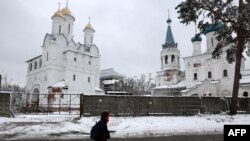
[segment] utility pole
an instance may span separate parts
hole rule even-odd
[[[239,26],[237,30],[237,44],[236,57],[235,68],[235,72],[234,79],[235,77],[233,88],[232,100],[231,105],[230,113],[231,115],[235,115],[237,114],[238,106],[238,99],[239,85],[240,71],[242,55],[244,43],[244,38],[243,21],[241,19],[240,15],[242,15],[243,11],[243,0],[239,0],[239,4],[238,11],[239,14],[238,21]]]

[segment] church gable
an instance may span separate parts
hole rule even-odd
[[[210,81],[207,79],[204,80],[204,81],[197,83],[197,85],[187,90],[185,90],[182,92],[186,95],[190,96],[194,95],[203,96],[217,96],[218,91],[218,87],[219,81]]]
[[[44,38],[42,47],[49,45],[49,41],[52,41],[50,40],[55,41],[56,38],[52,35],[47,33]]]

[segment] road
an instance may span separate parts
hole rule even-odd
[[[107,141],[223,141],[223,135],[221,134],[218,135],[183,135],[173,136],[159,137],[141,138],[133,138],[115,139],[111,139]],[[38,139],[34,139],[30,140],[26,139],[24,140],[15,140],[16,141],[92,141],[94,140],[86,139],[76,139],[60,140]],[[5,140],[0,140],[0,141],[4,141]],[[11,140],[11,141],[15,141],[13,140]],[[9,139],[8,141],[10,141]]]

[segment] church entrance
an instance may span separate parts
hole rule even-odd
[[[39,102],[39,93],[40,93],[38,88],[35,88],[33,91],[31,98],[31,104],[33,105],[37,105]]]

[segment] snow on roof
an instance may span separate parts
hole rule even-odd
[[[250,83],[250,75],[242,75],[242,79],[240,79],[240,84]]]
[[[215,83],[219,83],[219,80],[211,80],[210,83],[215,84]]]
[[[241,71],[241,75],[250,75],[250,69],[245,70]]]
[[[97,87],[95,87],[95,91],[104,92],[103,90]]]
[[[153,88],[154,89],[160,89],[173,88],[181,88],[186,87],[185,82],[186,81],[180,81],[179,83],[172,85],[163,85]]]
[[[101,71],[101,74],[100,79],[102,80],[106,80],[114,78],[117,79],[121,79],[124,77],[122,75],[118,73],[112,68],[108,69],[106,69]]]
[[[117,94],[122,93],[126,94],[130,92],[120,91],[107,91],[107,93],[119,93]]]
[[[67,86],[64,80],[62,80],[48,87],[61,87],[59,88],[67,87]]]
[[[191,89],[186,89],[184,90],[180,91],[183,93],[190,91],[189,90]]]
[[[112,84],[116,84],[114,83],[119,81],[120,80],[116,80],[112,79],[114,80],[106,80],[102,81],[104,85],[105,83],[105,85]]]

